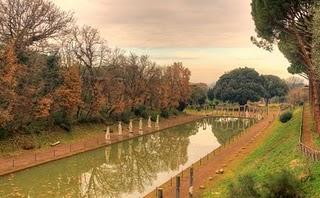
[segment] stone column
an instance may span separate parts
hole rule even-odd
[[[143,132],[143,122],[141,117],[139,120],[139,134],[141,134],[142,136]]]
[[[148,119],[148,126],[147,124],[148,128],[152,128],[151,120],[151,116],[149,116]]]
[[[122,122],[119,122],[118,127],[118,135],[120,135],[121,137],[122,133]]]

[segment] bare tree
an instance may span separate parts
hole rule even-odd
[[[73,51],[78,61],[88,69],[89,69],[102,66],[105,60],[107,52],[111,50],[106,46],[106,42],[102,39],[98,30],[93,28],[90,26],[84,26],[81,28],[77,28],[79,27],[74,28],[72,32],[73,40]]]
[[[302,78],[296,76],[292,76],[288,78],[287,77],[286,82],[287,84],[289,89],[291,90],[292,89],[302,87],[305,85],[305,80]]]
[[[108,52],[110,52],[109,48],[106,46],[105,42],[101,37],[98,30],[93,28],[89,26],[84,26],[81,28],[75,27],[72,32],[72,51],[75,57],[77,62],[85,68],[82,73],[82,77],[84,80],[84,85],[87,86],[87,98],[90,98],[90,102],[87,113],[86,117],[90,116],[97,111],[104,102],[101,92],[101,86],[98,79],[95,71],[105,63]]]
[[[14,42],[15,47],[17,51],[25,50],[28,47],[50,39],[54,39],[59,35],[68,33],[68,28],[73,21],[73,17],[72,13],[63,11],[55,5],[49,0],[0,0],[0,41],[3,45],[9,42]]]

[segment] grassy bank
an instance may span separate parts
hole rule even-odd
[[[257,149],[242,161],[236,164],[232,167],[233,171],[227,172],[223,179],[220,180],[206,190],[202,197],[228,197],[228,187],[239,175],[252,174],[258,182],[263,180],[271,174],[273,174],[284,169],[288,169],[294,173],[298,177],[300,176],[309,169],[311,170],[311,178],[307,181],[302,183],[302,185],[307,197],[320,197],[320,163],[312,162],[303,157],[297,149],[297,145],[299,140],[300,126],[302,118],[301,113],[301,109],[299,109],[294,112],[294,116],[292,120],[285,124],[283,124],[278,121],[271,127],[272,132]]]
[[[45,149],[51,146],[49,144],[59,141],[62,143],[70,143],[81,140],[81,139],[90,138],[91,136],[95,136],[102,133],[105,127],[101,124],[83,124],[74,126],[71,132],[67,132],[59,128],[53,129],[49,131],[45,131],[38,134],[33,133],[31,134],[21,134],[13,136],[8,139],[0,141],[0,156],[9,156],[16,155],[23,151],[23,145],[32,143],[31,144],[35,146],[35,149]]]
[[[95,138],[100,135],[104,135],[106,127],[104,124],[94,123],[87,123],[83,124],[80,124],[73,126],[71,131],[69,132],[57,127],[49,131],[44,131],[38,134],[34,133],[28,134],[19,134],[11,137],[5,140],[0,140],[0,157],[19,155],[20,153],[25,152],[23,145],[32,143],[34,150],[43,150],[49,148],[52,143],[59,141],[63,144],[67,144],[89,139],[91,138]],[[191,116],[186,114],[180,114],[176,116],[171,116],[167,118],[160,117],[160,125],[170,124],[171,125],[175,125],[175,122],[180,119],[184,120],[185,118]],[[111,133],[117,133],[118,129],[118,123],[115,123],[110,127]],[[139,127],[139,123],[138,119],[133,121],[133,130],[137,131]],[[123,132],[128,132],[128,124],[122,123]],[[144,127],[146,127],[147,121],[146,118],[143,122]]]

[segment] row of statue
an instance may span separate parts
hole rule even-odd
[[[106,132],[105,134],[105,138],[107,141],[111,140],[110,126],[107,126]],[[143,120],[141,117],[139,120],[139,134],[142,135],[143,135]],[[133,128],[133,119],[130,119],[128,128],[129,130],[129,134],[133,134],[134,133]],[[118,135],[121,136],[123,135],[122,121],[121,123],[121,120],[118,124]],[[160,129],[159,123],[160,117],[161,116],[157,115],[155,125],[155,129],[158,130]],[[150,117],[149,115],[147,123],[147,127],[151,129],[152,127],[151,115]]]

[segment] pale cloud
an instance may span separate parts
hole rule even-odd
[[[87,24],[92,26],[98,28],[111,47],[119,47],[140,54],[149,54],[152,59],[160,64],[167,65],[175,61],[181,61],[192,70],[192,80],[196,82],[201,81],[209,83],[217,78],[226,71],[241,66],[255,67],[259,72],[271,74],[276,74],[284,77],[289,76],[285,69],[289,64],[277,49],[274,53],[266,52],[252,45],[250,41],[250,36],[254,35],[254,26],[250,12],[250,4],[251,0],[53,0],[64,9],[74,11],[79,24]]]

